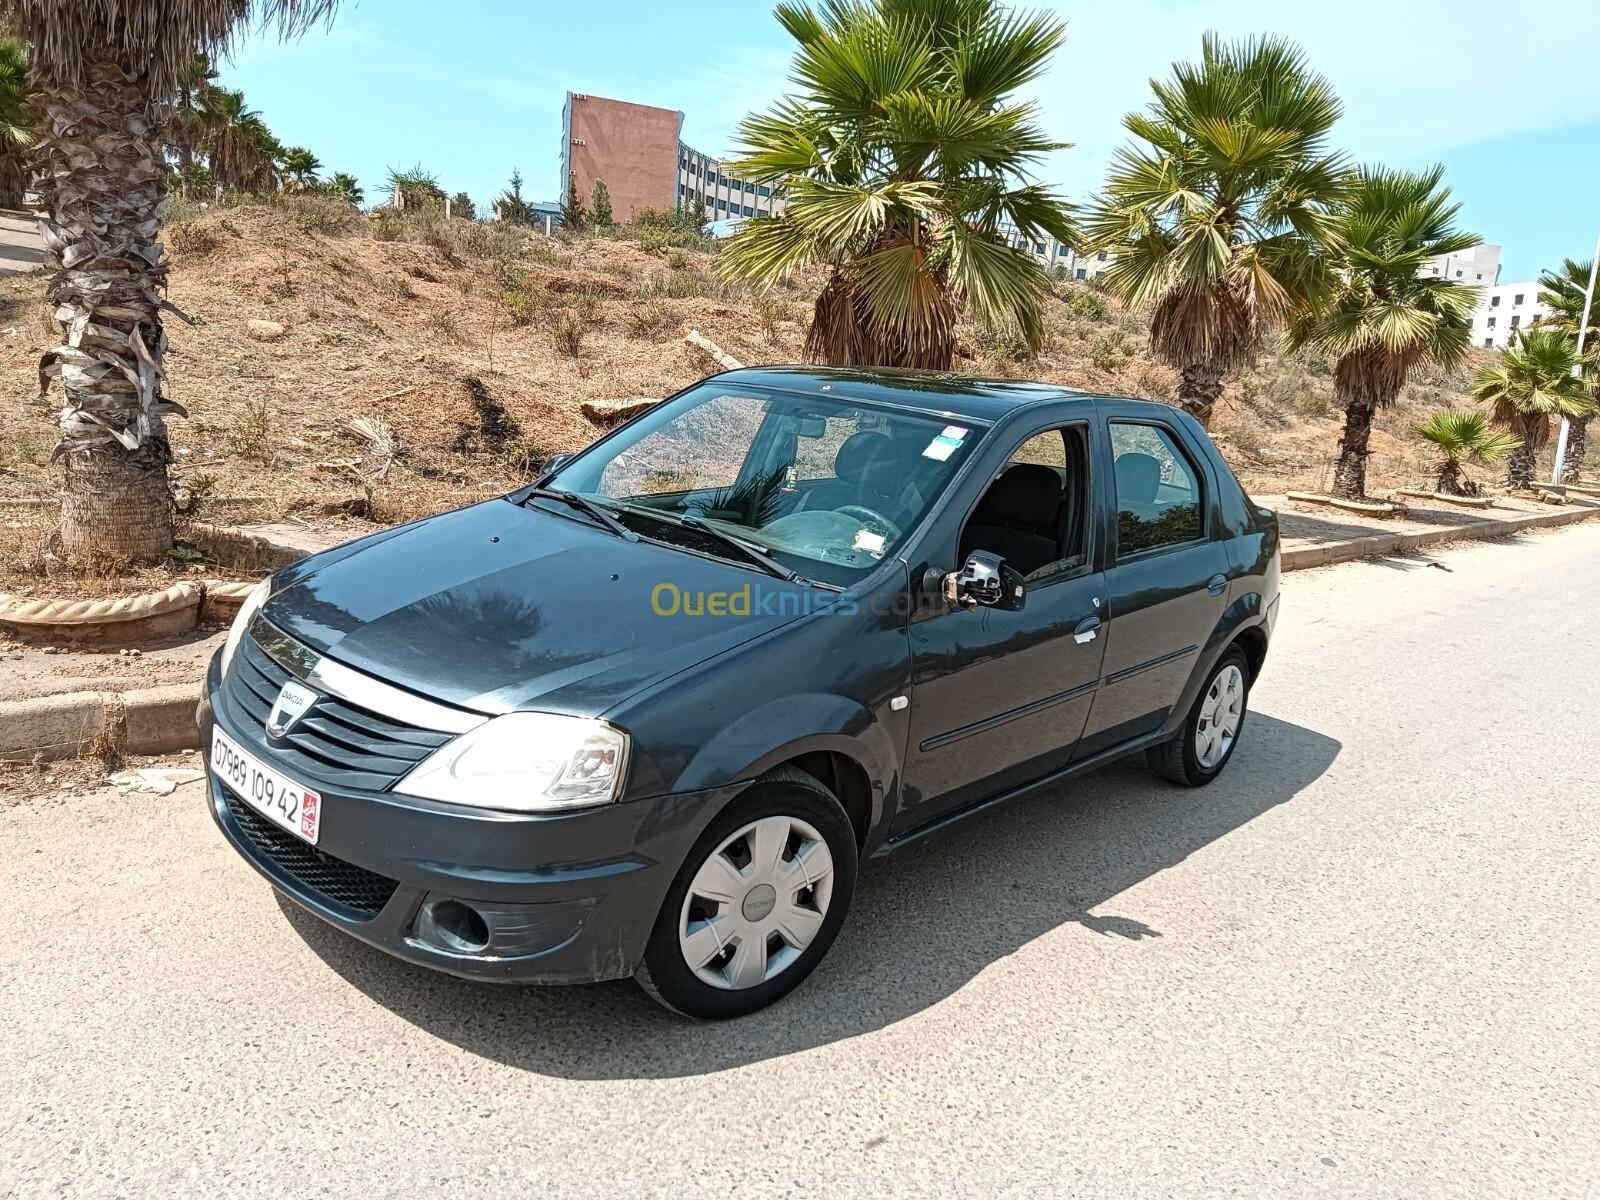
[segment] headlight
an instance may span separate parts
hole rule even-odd
[[[541,713],[517,712],[497,717],[455,738],[425,759],[398,783],[394,790],[407,795],[490,809],[527,812],[553,811],[607,803],[617,799],[626,770],[630,739],[626,733],[602,720]]]
[[[239,644],[252,619],[272,593],[271,578],[262,581],[248,594],[231,626],[222,650],[221,665],[222,674],[226,674]]]

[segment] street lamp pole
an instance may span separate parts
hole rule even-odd
[[[1596,246],[1577,335],[1577,354],[1581,361],[1585,348],[1585,343],[1596,286],[1597,274],[1600,274],[1600,236],[1597,236]],[[1554,461],[1552,485],[1561,485],[1570,428],[1569,418],[1562,416]],[[1580,361],[1574,368],[1574,373],[1581,376],[1583,368]]]

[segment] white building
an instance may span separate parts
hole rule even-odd
[[[1448,255],[1442,255],[1430,260],[1422,273],[1447,278],[1473,286],[1492,287],[1498,283],[1500,270],[1501,245],[1481,244],[1468,250]]]
[[[1497,348],[1508,345],[1514,331],[1525,328],[1548,313],[1548,308],[1539,300],[1540,286],[1537,280],[1494,285],[1486,290],[1473,317],[1472,343],[1478,347]]]

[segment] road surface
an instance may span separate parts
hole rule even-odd
[[[18,210],[0,209],[0,279],[35,269],[43,260],[43,250],[39,232],[39,218],[34,214]]]
[[[1219,785],[1195,794],[1160,783],[1134,763],[1111,768],[884,862],[866,878],[842,938],[813,980],[781,1006],[733,1025],[692,1025],[666,1015],[628,983],[564,990],[501,989],[447,979],[384,958],[281,903],[214,833],[195,785],[172,796],[28,801],[0,811],[0,1193],[22,1196],[1085,1196],[1581,1197],[1600,1193],[1600,800],[1593,756],[1600,655],[1592,628],[1600,580],[1600,526],[1405,560],[1344,566],[1288,577],[1280,630],[1239,752]]]

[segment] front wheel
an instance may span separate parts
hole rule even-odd
[[[842,925],[852,895],[857,868],[857,848],[851,823],[834,795],[811,776],[782,767],[754,783],[714,820],[686,859],[665,898],[636,977],[647,993],[668,1008],[694,1018],[721,1019],[749,1014],[774,1002],[800,984],[820,962]]]
[[[1249,663],[1242,651],[1234,645],[1224,652],[1177,733],[1170,740],[1146,749],[1147,762],[1156,773],[1171,781],[1191,787],[1203,786],[1218,777],[1236,748],[1246,718],[1249,682]]]

